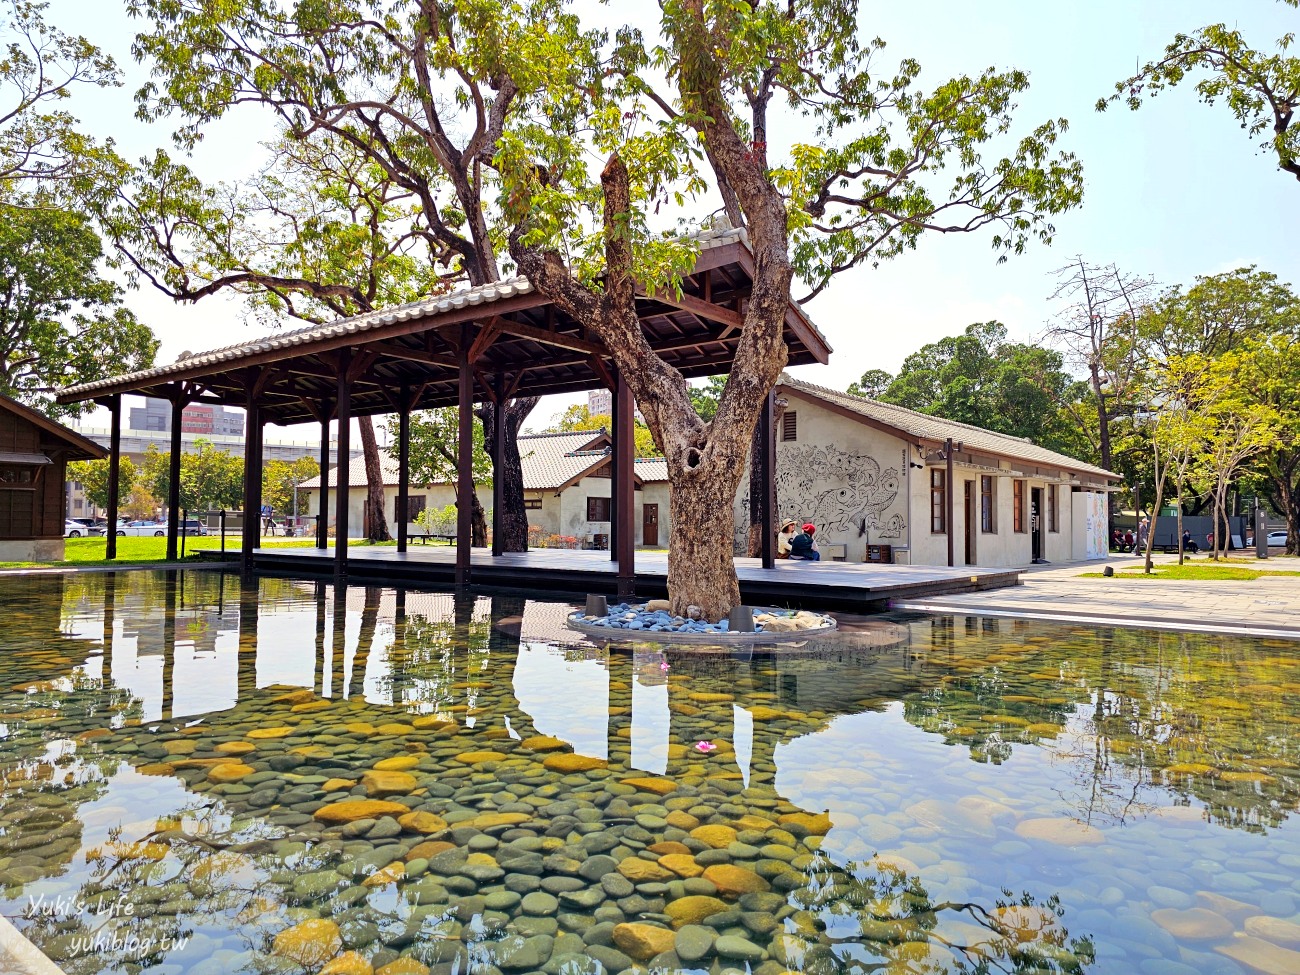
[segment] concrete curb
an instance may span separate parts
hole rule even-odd
[[[233,564],[216,561],[198,560],[200,561],[149,562],[125,563],[118,565],[59,566],[0,569],[0,576],[29,576],[145,570],[230,570],[234,568]]]

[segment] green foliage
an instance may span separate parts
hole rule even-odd
[[[441,508],[427,507],[417,515],[415,522],[421,529],[428,533],[446,535],[455,533],[457,529],[457,509],[455,504],[450,504]]]
[[[1198,354],[1212,358],[1231,351],[1247,340],[1281,334],[1300,335],[1300,301],[1289,286],[1272,273],[1259,271],[1253,265],[1226,273],[1197,277],[1194,285],[1185,290],[1179,286],[1166,289],[1139,319],[1139,333],[1149,355],[1165,359]]]
[[[412,412],[410,419],[409,450],[410,483],[415,484],[455,484],[458,474],[459,409],[455,406]],[[475,423],[473,427],[472,467],[474,484],[490,486],[493,482],[492,461],[485,449],[482,425]],[[388,419],[389,431],[395,443],[398,431],[398,418],[393,416]]]
[[[294,509],[294,497],[298,484],[320,474],[319,462],[313,457],[304,457],[293,461],[271,460],[265,462],[263,468],[262,500],[264,505],[268,505],[279,515],[291,514]]]
[[[848,392],[853,395],[875,399],[881,398],[895,379],[888,371],[877,369],[869,369],[859,378],[861,379],[849,385]]]
[[[609,434],[613,428],[613,420],[609,414],[591,414],[587,405],[575,404],[553,418],[551,426],[547,428],[547,432],[592,431],[603,431]],[[650,430],[642,420],[634,418],[635,457],[653,457],[662,455],[655,444]]]
[[[100,276],[97,267],[102,257],[101,242],[84,218],[59,208],[43,207],[10,210],[0,222],[0,392],[55,415],[80,413],[85,407],[64,407],[53,404],[51,393],[59,387],[152,366],[158,343],[151,330],[120,304],[121,288]]]
[[[726,383],[727,376],[713,376],[707,378],[703,386],[691,385],[688,389],[688,395],[698,415],[705,421],[711,421],[715,415]]]
[[[1006,342],[1006,328],[999,322],[972,323],[960,336],[952,336],[925,346],[905,359],[900,372],[880,391],[879,386],[886,374],[876,369],[864,376],[862,381],[879,389],[876,398],[925,413],[1030,440],[1042,446],[1088,460],[1091,452],[1068,412],[1082,394],[1081,386],[1064,371],[1060,354],[1034,345]]]
[[[1275,157],[1279,168],[1300,180],[1300,127],[1293,125],[1294,110],[1300,102],[1300,59],[1289,53],[1295,34],[1289,32],[1277,40],[1275,53],[1253,48],[1240,31],[1221,23],[1207,26],[1190,34],[1177,34],[1159,59],[1146,63],[1136,75],[1116,84],[1115,94],[1096,103],[1098,111],[1104,111],[1111,102],[1122,101],[1135,111],[1144,101],[1194,78],[1197,97],[1209,106],[1223,101],[1234,119],[1267,153]],[[1300,7],[1300,0],[1282,0],[1291,7]]]
[[[243,460],[224,450],[219,450],[208,440],[199,437],[195,442],[193,452],[182,453],[180,462],[181,506],[192,512],[206,510],[239,508],[242,504],[243,488]],[[140,473],[140,483],[165,505],[170,485],[170,452],[161,452],[152,443],[147,451]]]
[[[72,462],[68,465],[67,474],[68,480],[80,482],[87,499],[96,508],[106,509],[108,504],[110,461],[106,458],[97,460]],[[139,475],[136,467],[129,457],[123,456],[119,458],[118,482],[119,507],[127,501],[137,481]]]

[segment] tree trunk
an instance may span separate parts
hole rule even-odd
[[[1098,366],[1094,362],[1090,369],[1090,383],[1096,403],[1099,426],[1098,431],[1098,445],[1100,457],[1100,466],[1106,470],[1112,470],[1112,452],[1106,396],[1103,390]],[[1113,526],[1117,511],[1117,499],[1115,493],[1107,493],[1108,511],[1108,528]]]
[[[356,418],[363,450],[367,484],[367,493],[363,514],[363,523],[366,527],[369,540],[373,542],[386,541],[391,539],[386,518],[383,471],[371,416]],[[349,463],[351,458],[340,457],[338,462],[342,464]]]
[[[488,543],[487,536],[487,524],[484,510],[476,490],[471,493],[472,502],[471,521],[471,546],[476,547],[486,547]]]
[[[505,439],[500,470],[494,470],[493,476],[500,479],[499,503],[501,507],[499,523],[502,534],[501,544],[503,552],[526,552],[528,548],[528,516],[524,504],[524,494],[521,461],[517,440],[519,428],[539,402],[539,397],[521,397],[509,401],[506,408],[505,425]],[[495,432],[495,405],[488,401],[481,405],[476,412],[483,424],[485,449],[490,456],[496,457]]]
[[[685,615],[690,605],[698,606],[705,619],[722,619],[741,600],[734,564],[734,499],[740,478],[740,471],[727,465],[701,463],[673,482],[670,498],[671,524],[667,583],[675,614]]]
[[[1179,554],[1178,565],[1184,565],[1185,555],[1183,543],[1184,522],[1183,507],[1183,478],[1180,474],[1176,482],[1177,502],[1176,538]]]

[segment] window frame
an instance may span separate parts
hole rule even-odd
[[[1026,534],[1028,530],[1028,520],[1026,516],[1026,507],[1027,496],[1026,487],[1027,481],[1023,479],[1013,479],[1013,532],[1017,534]]]
[[[994,475],[985,474],[980,476],[980,514],[981,532],[985,534],[997,534],[997,481]]]
[[[798,410],[787,410],[782,414],[781,425],[781,434],[780,438],[781,442],[793,442],[797,441],[798,433]]]
[[[948,488],[945,469],[932,467],[931,472],[930,492],[931,504],[931,533],[935,535],[947,534],[948,529],[947,520],[947,492]]]
[[[592,523],[601,523],[610,522],[612,518],[612,499],[608,497],[593,496],[587,496],[587,522]],[[603,511],[604,517],[597,517]]]
[[[1049,483],[1046,504],[1048,529],[1049,533],[1059,533],[1060,529],[1059,518],[1059,485]]]
[[[428,496],[424,494],[408,494],[406,498],[406,509],[404,513],[405,517],[399,519],[395,509],[395,520],[403,520],[408,524],[416,523],[416,519],[428,506]],[[396,509],[399,499],[395,499],[394,504]]]

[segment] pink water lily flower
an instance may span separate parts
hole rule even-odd
[[[660,662],[660,670],[666,672],[670,670],[670,664],[665,660]]]
[[[699,741],[695,746],[697,750],[703,753],[707,753],[716,750],[717,746],[711,742],[705,741]]]

